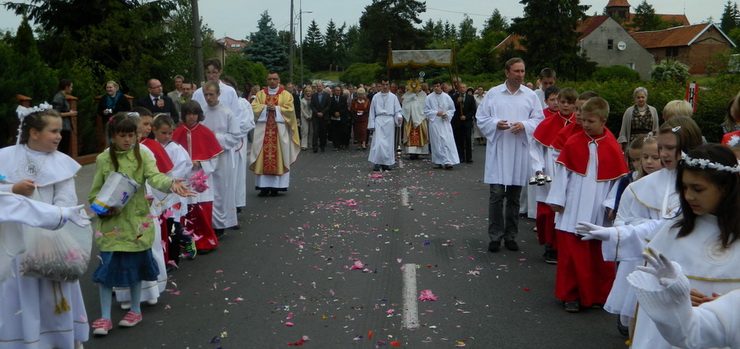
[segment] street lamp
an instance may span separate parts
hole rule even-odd
[[[302,14],[307,13],[313,13],[313,11],[302,11],[302,0],[301,1],[301,6],[299,9],[299,14],[300,36],[300,57],[301,75],[301,79],[300,81],[301,87],[304,82],[304,72],[303,51],[304,47],[303,43],[303,39],[302,28],[303,28],[302,21]]]

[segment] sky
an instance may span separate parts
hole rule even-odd
[[[257,31],[257,22],[264,11],[268,11],[276,30],[290,30],[290,0],[199,0],[199,11],[205,23],[212,29],[217,38],[228,36],[237,39],[246,39],[250,33]],[[474,21],[474,25],[478,30],[482,29],[485,20],[497,9],[508,19],[522,16],[523,6],[516,0],[476,0],[460,2],[452,2],[448,0],[426,0],[427,11],[419,16],[424,21],[429,19],[447,21],[459,25],[466,13]],[[303,12],[303,33],[304,37],[311,20],[315,20],[323,32],[331,19],[339,26],[345,23],[349,26],[358,23],[364,9],[372,0],[294,0],[295,26],[297,39],[300,32],[298,25],[298,14],[301,7]],[[647,0],[659,14],[686,14],[691,24],[704,23],[710,16],[718,23],[727,0]],[[14,32],[20,23],[20,18],[4,8],[0,8],[0,31],[10,30]],[[609,0],[581,0],[581,4],[591,6],[587,14],[601,13]],[[642,0],[628,0],[633,10]]]

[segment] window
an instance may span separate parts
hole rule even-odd
[[[613,50],[614,46],[614,40],[612,39],[608,39],[607,48],[607,50]]]
[[[665,56],[668,57],[677,57],[678,55],[678,48],[676,47],[670,47],[666,48]]]
[[[627,65],[626,66],[632,70],[635,70],[635,63],[633,62],[629,62],[625,64]]]

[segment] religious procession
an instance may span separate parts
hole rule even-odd
[[[61,78],[49,103],[20,98],[12,109],[17,130],[0,150],[0,295],[0,349],[172,347],[225,348],[281,348],[297,346],[332,348],[533,348],[739,348],[736,314],[740,300],[737,243],[740,231],[740,91],[730,91],[731,99],[719,102],[726,113],[711,120],[700,113],[697,83],[672,85],[672,96],[686,92],[686,98],[658,99],[662,110],[648,103],[648,91],[662,86],[630,80],[626,108],[619,98],[560,76],[561,66],[549,66],[526,55],[508,57],[495,68],[503,79],[486,84],[459,72],[460,59],[455,49],[394,49],[388,41],[385,66],[378,78],[359,82],[296,78],[292,69],[262,69],[258,79],[225,74],[230,60],[213,56],[200,64],[204,81],[185,73],[166,79],[146,78],[146,93],[136,98],[122,92],[120,82],[105,79],[105,94],[96,99],[92,120],[81,119],[82,102],[72,95],[76,80]],[[98,127],[92,139],[81,136],[85,122]]]

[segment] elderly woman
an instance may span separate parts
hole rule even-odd
[[[311,103],[311,99],[314,89],[310,86],[306,86],[303,90],[303,98],[301,98],[301,120],[300,124],[301,140],[301,150],[307,150],[309,143],[313,136],[312,113]]]
[[[103,120],[103,125],[106,125],[108,119],[118,112],[124,111],[128,111],[131,109],[131,105],[129,101],[119,89],[119,85],[114,81],[108,81],[105,86],[106,94],[100,98],[97,109],[97,113]]]
[[[648,91],[643,87],[637,87],[633,92],[633,97],[636,104],[628,108],[625,112],[622,119],[622,125],[618,140],[625,152],[628,144],[639,134],[646,134],[652,131],[657,131],[659,127],[658,111],[654,107],[647,105],[647,101]]]
[[[357,91],[357,98],[352,99],[350,106],[351,115],[353,119],[354,127],[354,138],[358,145],[358,150],[366,150],[368,117],[370,101],[367,97],[366,92],[364,88],[359,88]]]

